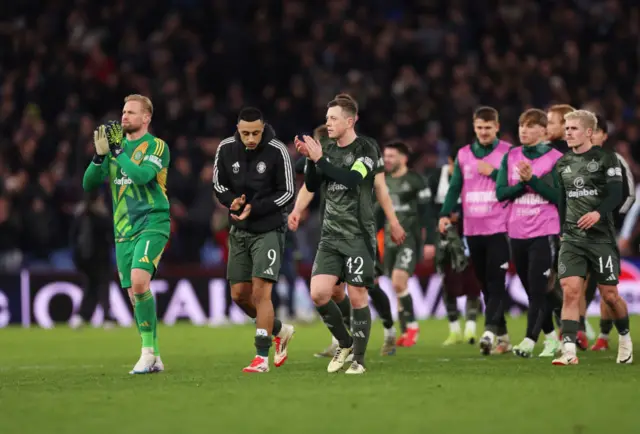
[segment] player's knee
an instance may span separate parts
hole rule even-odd
[[[615,306],[619,298],[619,294],[616,287],[604,287],[600,289],[602,300],[606,306]]]
[[[327,304],[331,300],[333,295],[333,291],[320,287],[312,287],[310,293],[311,298],[315,306],[322,306]]]
[[[151,275],[148,271],[140,269],[133,269],[131,272],[131,291],[135,294],[142,294],[149,290],[150,288]]]
[[[580,282],[575,279],[568,278],[561,281],[561,285],[563,293],[563,304],[574,304],[579,305],[581,294],[582,294]]]
[[[392,286],[396,294],[401,297],[402,296],[406,295],[408,292],[408,288],[400,282],[396,281],[392,281]]]
[[[358,309],[366,307],[368,303],[369,298],[367,289],[364,287],[357,287],[349,286],[349,293],[351,304],[353,308]]]
[[[254,301],[257,305],[267,300],[271,300],[271,291],[273,284],[272,282],[261,279],[254,279],[252,286],[252,294]]]
[[[233,301],[237,303],[240,302],[247,302],[251,301],[251,284],[247,282],[242,283],[236,283],[231,286],[231,296]]]
[[[334,295],[334,290],[336,286],[336,281],[330,276],[320,275],[322,276],[313,276],[311,280],[310,295],[315,306],[324,306],[331,300]]]

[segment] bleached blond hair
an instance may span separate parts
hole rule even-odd
[[[589,111],[585,110],[575,110],[577,111],[570,112],[564,115],[565,121],[572,120],[578,120],[584,128],[595,130],[597,127],[597,118],[595,114]]]
[[[135,101],[140,102],[144,110],[150,114],[151,115],[153,115],[153,105],[151,101],[148,97],[138,94],[132,94],[125,97],[124,102],[126,103],[131,101]]]

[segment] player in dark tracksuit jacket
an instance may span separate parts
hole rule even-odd
[[[233,300],[250,317],[256,320],[256,330],[255,343],[257,354],[250,365],[244,368],[244,372],[262,373],[269,371],[268,356],[273,334],[275,343],[274,362],[277,368],[287,360],[287,345],[294,332],[292,325],[283,325],[274,315],[271,293],[273,284],[278,281],[284,250],[286,225],[289,207],[295,196],[293,165],[286,146],[275,137],[275,133],[270,125],[264,123],[262,113],[256,108],[244,108],[240,114],[236,133],[219,144],[215,157],[213,183],[215,194],[222,205],[228,208],[231,226],[229,237],[229,258],[227,272]]]

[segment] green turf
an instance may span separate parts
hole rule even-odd
[[[328,334],[321,324],[298,326],[287,364],[264,375],[244,374],[240,371],[253,357],[252,327],[204,328],[182,325],[160,329],[160,344],[167,371],[157,375],[133,376],[126,374],[139,357],[138,340],[134,329],[72,331],[64,327],[52,330],[7,329],[0,331],[0,433],[160,434],[165,433],[257,433],[268,434],[337,432],[362,433],[506,433],[513,434],[639,432],[640,368],[636,365],[615,365],[615,349],[605,353],[582,353],[579,366],[553,367],[548,359],[523,360],[511,355],[481,357],[476,347],[461,345],[454,348],[441,348],[440,343],[446,336],[447,326],[445,321],[424,322],[418,347],[400,350],[396,356],[383,358],[377,354],[382,341],[381,324],[374,324],[367,374],[357,377],[326,373],[327,359],[316,359],[311,355],[329,342]],[[510,321],[514,341],[522,338],[523,319]],[[634,318],[631,329],[640,327],[640,319]]]

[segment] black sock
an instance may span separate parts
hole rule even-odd
[[[542,313],[544,317],[543,316],[542,327],[542,332],[546,335],[555,331],[555,329],[553,319],[553,314],[551,310],[547,310]]]
[[[389,329],[393,327],[394,323],[389,299],[385,292],[381,289],[377,282],[373,287],[369,289],[369,295],[371,299],[373,306],[383,322],[383,326],[385,329]]]
[[[508,334],[508,331],[504,314],[503,314],[501,318],[499,320],[497,324],[496,331],[496,335],[499,336],[503,336]]]
[[[619,336],[624,336],[628,334],[630,330],[629,327],[629,319],[628,315],[623,318],[614,320],[615,326],[618,332]]]
[[[347,348],[352,346],[353,340],[344,324],[340,310],[334,301],[330,300],[326,305],[315,307],[329,330],[338,341],[341,348]]]
[[[415,322],[415,318],[414,314],[413,303],[411,295],[407,291],[407,294],[403,296],[399,297],[399,301],[402,307],[401,315],[404,317],[404,321],[407,326],[410,323]]]
[[[272,343],[271,337],[269,336],[260,335],[256,334],[255,339],[255,344],[256,350],[258,355],[262,357],[268,357],[270,348]]]
[[[567,343],[571,343],[576,344],[577,333],[579,330],[580,325],[579,321],[569,320],[562,320],[562,330],[563,342]]]
[[[465,309],[465,315],[467,321],[476,321],[479,309],[480,302],[478,298],[473,298],[467,297]]]
[[[357,309],[353,309],[352,333],[353,337],[353,348],[354,360],[363,365],[364,365],[364,358],[370,334],[371,326],[371,312],[368,305],[363,308]]]
[[[613,327],[614,321],[610,319],[601,319],[600,322],[600,332],[605,335],[611,334],[610,333]]]
[[[454,296],[452,296],[445,292],[444,294],[444,300],[447,316],[449,322],[456,322],[459,318],[459,312],[457,308],[457,298]]]
[[[580,316],[579,323],[579,331],[585,332],[586,329],[585,316]]]
[[[351,327],[351,306],[349,297],[345,294],[344,299],[336,304],[340,310],[345,326],[348,331]]]
[[[273,326],[272,333],[273,336],[277,336],[280,332],[282,328],[282,323],[279,319],[275,318],[274,317],[274,322]]]

